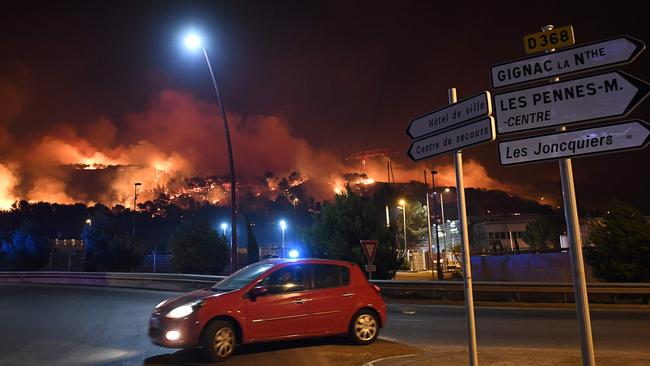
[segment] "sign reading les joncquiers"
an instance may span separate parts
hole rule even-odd
[[[640,120],[636,120],[586,129],[570,131],[515,140],[501,142],[498,144],[500,161],[501,165],[511,165],[565,158],[571,158],[588,155],[600,154],[641,148],[648,144],[650,134],[650,130],[645,122]]]

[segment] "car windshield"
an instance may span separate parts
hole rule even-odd
[[[274,266],[274,263],[265,263],[259,262],[241,269],[226,278],[212,287],[213,290],[218,291],[230,291],[239,289],[246,285],[261,274]]]

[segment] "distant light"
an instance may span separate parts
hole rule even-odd
[[[175,341],[179,339],[180,337],[180,332],[175,330],[170,331],[166,332],[165,336],[166,338],[167,339],[171,341]]]
[[[450,192],[450,189],[449,188],[445,188],[444,192]]]
[[[285,230],[287,227],[287,222],[285,220],[281,220],[280,219],[279,224],[282,230]]]
[[[185,46],[189,49],[191,50],[195,50],[201,48],[202,44],[201,40],[199,36],[195,34],[190,34],[185,37],[184,42]]]
[[[225,231],[228,227],[228,224],[224,222],[225,223],[221,223],[220,228],[221,226],[221,229]]]
[[[91,225],[92,225],[92,220],[91,219],[87,219],[85,222],[86,224]]]
[[[294,249],[293,249],[289,251],[288,256],[293,259],[300,257],[299,256],[299,251]]]
[[[406,201],[404,199],[400,199],[398,202],[400,206],[404,207],[406,205]]]

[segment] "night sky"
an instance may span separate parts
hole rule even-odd
[[[398,151],[396,168],[412,172],[446,166],[449,173],[441,182],[451,184],[450,156],[414,164],[404,154],[411,140],[403,133],[410,119],[446,104],[448,87],[458,87],[459,99],[489,89],[489,65],[524,57],[522,37],[546,24],[573,25],[577,44],[627,34],[650,43],[647,21],[650,7],[646,2],[497,2],[454,2],[388,1],[243,1],[23,2],[3,6],[0,16],[0,163],[14,174],[14,195],[24,196],[46,182],[55,190],[66,180],[53,173],[45,178],[34,172],[45,169],[34,152],[49,156],[46,149],[39,150],[44,136],[56,136],[90,154],[94,151],[115,152],[146,140],[165,154],[178,153],[188,161],[186,168],[202,173],[225,173],[225,160],[196,162],[203,155],[222,154],[223,137],[217,129],[176,137],[185,122],[182,113],[170,111],[179,118],[155,125],[170,105],[201,105],[202,111],[215,112],[211,123],[219,124],[204,59],[181,49],[181,36],[192,26],[208,37],[206,44],[230,114],[235,115],[235,152],[242,174],[263,174],[265,170],[308,169],[301,165],[354,164],[343,159],[362,150],[380,148]],[[581,208],[601,207],[617,195],[649,213],[650,149],[574,160],[577,199]],[[499,167],[496,142],[464,151],[468,176],[485,174],[473,167],[484,167],[489,185],[476,176],[473,185],[507,190],[530,197],[560,198],[559,175],[556,162],[505,168]],[[641,79],[650,80],[650,56],[646,50],[634,64],[620,68]],[[261,124],[273,126],[278,122],[287,133],[247,140]],[[629,116],[650,121],[650,101],[646,101]],[[282,160],[293,159],[292,143],[310,157],[283,164]],[[197,151],[184,149],[199,139]],[[412,173],[401,179],[420,178]]]

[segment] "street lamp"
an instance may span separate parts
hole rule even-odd
[[[398,209],[401,209],[403,212],[403,222],[404,240],[405,256],[407,252],[407,240],[406,219],[406,202],[404,199],[400,199],[397,204],[399,204]]]
[[[440,248],[437,217],[437,211],[436,207],[435,196],[433,198],[434,220],[436,236],[436,269],[439,281],[444,279],[442,271],[443,271],[440,258]],[[435,175],[439,173],[433,169],[431,172],[432,182],[432,186],[433,194],[435,195]]]
[[[279,223],[282,233],[282,238],[281,251],[283,258],[284,256],[285,236],[285,232],[287,227],[287,222],[284,220],[280,220]]]
[[[221,226],[220,224],[222,231],[223,229],[223,234],[225,238],[226,236],[226,231],[228,227],[227,223],[223,222],[222,224],[221,222]]]
[[[221,93],[212,69],[208,55],[200,37],[196,34],[192,33],[187,35],[184,39],[184,43],[187,48],[191,50],[196,50],[201,49],[206,61],[217,98],[221,116],[223,121],[229,161],[230,190],[231,192],[231,273],[235,272],[237,265],[237,217],[236,194],[236,181],[232,147],[228,123],[225,109]]]

